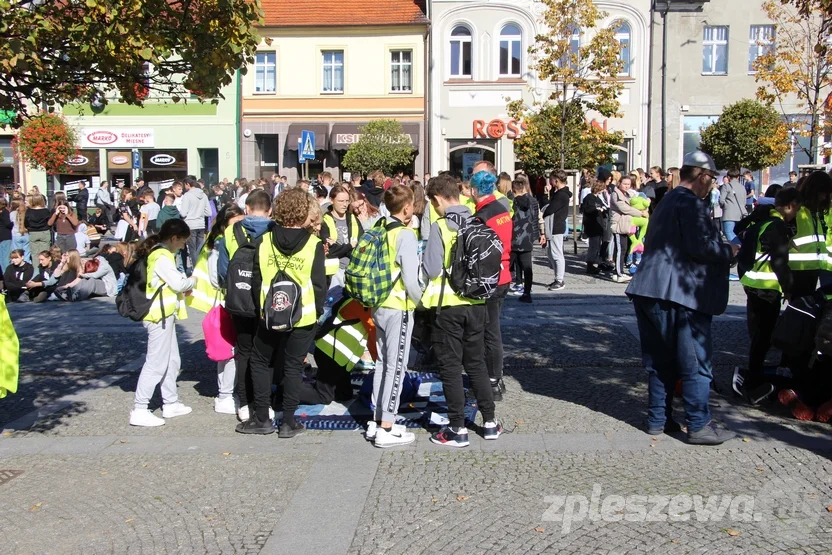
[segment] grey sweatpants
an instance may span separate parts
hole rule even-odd
[[[178,396],[176,382],[180,367],[180,356],[176,333],[175,318],[172,314],[166,320],[155,323],[144,321],[143,325],[148,333],[148,341],[146,359],[138,380],[134,402],[136,409],[146,409],[157,385],[161,382],[161,392],[164,405],[178,403]]]
[[[232,358],[228,360],[217,362],[218,396],[221,399],[228,398],[233,396],[236,373],[236,366],[235,359]]]
[[[374,420],[380,422],[395,422],[399,407],[402,388],[402,383],[408,362],[413,325],[413,311],[405,311],[383,308],[373,310],[373,318],[376,328],[376,342],[378,358],[375,367],[372,401],[375,407]]]
[[[555,281],[563,281],[565,270],[565,259],[563,249],[563,240],[564,236],[561,234],[550,236],[547,245],[547,253],[551,267],[555,273]]]

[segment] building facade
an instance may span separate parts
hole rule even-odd
[[[507,101],[521,99],[528,105],[545,99],[552,93],[552,85],[539,79],[532,69],[528,49],[537,34],[546,32],[540,22],[544,11],[543,3],[527,0],[432,0],[429,15],[431,20],[429,129],[430,137],[430,172],[449,170],[465,177],[469,176],[473,160],[485,159],[494,162],[500,171],[513,172],[522,165],[514,156],[513,140],[523,133],[524,123],[508,119]],[[594,2],[607,15],[600,25],[616,28],[625,68],[620,77],[622,84],[620,118],[606,119],[599,115],[587,115],[596,125],[624,132],[625,140],[619,147],[614,163],[617,168],[626,169],[645,164],[647,158],[650,19],[650,0],[608,0]],[[576,34],[576,41],[589,41],[591,29]]]
[[[724,107],[743,99],[754,98],[758,86],[752,64],[776,39],[776,29],[762,9],[763,0],[728,1],[724,0],[657,1],[652,17],[654,27],[651,120],[650,165],[679,166],[685,154],[698,149],[701,127],[717,120]],[[811,158],[800,148],[800,144],[808,144],[808,137],[793,137],[791,151],[783,163],[762,173],[760,181],[765,184],[786,182],[790,170],[797,170],[799,165],[822,162],[815,156]],[[795,114],[801,111],[793,98],[783,103],[783,110]]]
[[[259,32],[264,39],[242,83],[241,141],[242,149],[242,176],[248,178],[268,177],[275,173],[287,176],[292,183],[304,174],[306,165],[299,161],[298,150],[302,130],[315,133],[315,159],[309,162],[309,175],[328,170],[338,179],[345,175],[342,159],[350,145],[359,140],[361,126],[374,119],[394,119],[399,121],[414,150],[413,167],[401,169],[418,175],[425,171],[427,143],[425,131],[425,49],[427,26],[424,3],[418,0],[390,0],[386,2],[323,0],[300,2],[293,0],[264,0],[265,26]]]

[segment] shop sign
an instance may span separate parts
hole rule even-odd
[[[490,139],[500,139],[504,137],[511,139],[515,139],[524,133],[527,127],[524,122],[519,122],[515,119],[511,119],[506,122],[500,119],[494,119],[488,122],[481,120],[474,120],[473,125],[473,136],[476,140],[477,138]]]
[[[81,138],[80,140],[82,148],[89,148],[110,147],[119,148],[150,147],[154,147],[154,130],[151,128],[81,128],[80,133]]]
[[[145,150],[134,153],[136,155],[141,154],[142,170],[186,170],[187,166],[188,158],[186,149],[171,149],[169,150]]]
[[[168,166],[172,165],[176,162],[176,158],[170,155],[166,154],[159,154],[151,157],[150,160],[151,164],[161,166]]]
[[[66,161],[67,165],[74,166],[82,166],[88,164],[89,159],[82,155],[78,154],[73,156]]]
[[[110,159],[111,163],[115,165],[126,165],[129,161],[128,157],[121,155],[115,155],[117,156],[112,156]]]
[[[357,133],[347,134],[335,134],[335,144],[348,145],[358,143],[363,134]],[[411,135],[406,133],[401,135],[399,141],[396,143],[404,143],[413,145],[413,141]]]
[[[80,150],[66,160],[66,165],[71,168],[70,173],[93,173],[97,174],[99,171],[99,150]]]

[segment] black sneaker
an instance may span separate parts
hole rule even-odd
[[[601,269],[599,266],[592,264],[587,264],[587,266],[586,273],[590,275],[597,275],[601,273]]]
[[[649,429],[648,427],[647,434],[653,436],[657,436],[662,434],[666,434],[670,435],[676,433],[678,433],[682,431],[681,425],[674,420],[670,418],[665,424],[663,429]]]
[[[271,421],[261,422],[257,420],[256,416],[252,415],[250,419],[237,425],[235,430],[239,433],[248,434],[268,435],[275,432],[274,424]]]
[[[565,288],[565,285],[563,281],[556,281],[548,287],[548,290],[553,291],[561,290]]]
[[[491,389],[492,389],[493,399],[496,403],[503,400],[503,393],[498,383],[492,382]]]
[[[526,294],[519,296],[519,302],[530,304],[532,303],[532,299],[530,295],[524,295]]]
[[[486,440],[496,440],[502,434],[503,430],[501,423],[497,419],[484,423],[483,428],[483,438]]]
[[[772,383],[765,383],[747,392],[747,398],[750,404],[757,405],[773,394],[776,388]]]
[[[454,430],[454,427],[446,426],[439,431],[431,435],[430,441],[436,444],[459,448],[467,447],[469,445],[469,441],[467,428],[463,427]]]
[[[506,387],[502,378],[501,377],[498,381],[498,384],[500,389],[502,393],[505,393],[506,391]]]
[[[712,421],[699,431],[688,431],[687,436],[688,443],[696,445],[719,445],[727,441],[736,437],[735,433],[723,427],[717,425]]]
[[[279,438],[292,438],[302,433],[306,430],[305,426],[301,423],[296,421],[292,424],[285,422],[282,423],[279,428],[278,435]]]

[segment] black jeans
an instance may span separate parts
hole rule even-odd
[[[315,336],[316,325],[296,328],[289,332],[275,332],[266,329],[261,323],[257,328],[251,358],[251,374],[254,392],[254,405],[258,422],[268,421],[268,410],[271,405],[271,394],[272,382],[282,386],[283,396],[282,403],[284,423],[294,424],[295,418],[294,414],[298,406],[304,361]]]
[[[353,391],[349,371],[335,363],[332,358],[316,348],[314,356],[318,369],[315,383],[302,382],[299,397],[300,404],[309,405],[328,404],[335,400],[347,400],[353,397]]]
[[[519,285],[522,283],[524,289],[523,294],[530,295],[533,281],[532,251],[524,252],[520,252],[513,250],[511,252],[511,264],[515,266],[515,283]]]
[[[621,276],[626,275],[626,270],[625,263],[628,250],[629,239],[627,235],[619,234],[615,234],[613,237],[614,257],[615,271],[616,275]]]
[[[192,229],[187,242],[187,250],[190,261],[190,266],[186,266],[186,268],[190,268],[188,276],[195,266],[199,253],[205,238],[205,229]]]
[[[236,368],[235,385],[235,394],[239,401],[240,406],[247,406],[253,398],[253,388],[250,364],[254,338],[259,322],[257,318],[248,318],[237,316],[232,316],[236,337],[234,355]]]
[[[448,415],[451,427],[465,427],[465,395],[462,377],[463,370],[469,375],[472,389],[484,421],[494,420],[495,405],[484,358],[484,331],[486,327],[486,305],[468,305],[467,306],[445,307],[437,314],[431,338],[440,372],[440,376],[448,406]]]
[[[489,377],[493,380],[498,380],[502,378],[503,372],[503,363],[504,355],[500,324],[500,315],[504,301],[508,291],[510,283],[504,285],[498,286],[493,296],[486,301],[486,308],[487,318],[485,322],[484,338],[485,350],[485,358]]]
[[[779,295],[773,299],[762,298],[753,290],[746,289],[747,299],[747,323],[750,340],[750,349],[747,375],[745,376],[743,388],[750,390],[761,385],[765,380],[763,370],[766,355],[771,346],[771,337],[780,313],[781,299]]]

